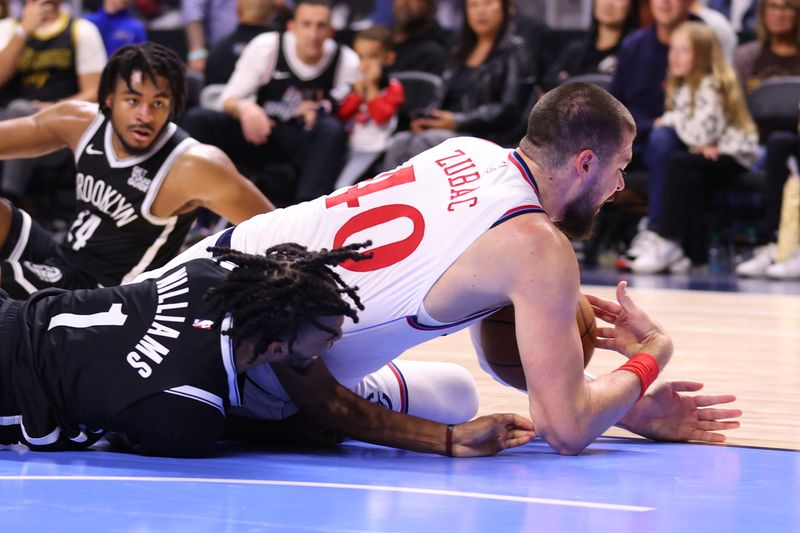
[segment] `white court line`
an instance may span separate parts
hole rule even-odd
[[[656,510],[652,507],[646,507],[578,501],[505,495],[485,493],[416,488],[374,485],[264,480],[208,478],[154,477],[119,476],[70,476],[0,475],[0,481],[137,481],[163,483],[194,483],[284,486],[343,489],[390,492],[462,497],[479,499],[576,507],[635,512],[644,512]]]

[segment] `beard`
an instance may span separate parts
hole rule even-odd
[[[602,206],[595,206],[592,199],[597,198],[597,188],[594,184],[587,191],[576,199],[566,205],[562,219],[554,223],[556,227],[572,240],[584,241],[591,238],[594,228],[596,219]]]
[[[581,201],[568,203],[562,220],[555,222],[556,227],[569,238],[573,240],[585,241],[591,238],[594,228],[596,218],[599,211],[591,208],[591,206],[583,205]]]

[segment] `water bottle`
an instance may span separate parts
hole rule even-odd
[[[719,274],[727,272],[727,251],[723,243],[719,233],[713,233],[711,239],[708,255],[709,263],[709,272],[713,274]]]

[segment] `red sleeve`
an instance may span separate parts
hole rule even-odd
[[[351,91],[340,104],[336,114],[339,119],[343,121],[347,121],[357,112],[362,101],[361,97],[354,91]]]
[[[399,107],[404,102],[404,93],[402,84],[395,80],[391,80],[385,90],[368,102],[368,112],[372,119],[379,125],[383,124],[396,114]]]

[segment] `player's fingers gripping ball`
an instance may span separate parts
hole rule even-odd
[[[516,388],[526,390],[526,385],[515,334],[515,318],[513,306],[508,306],[483,319],[479,327],[480,350],[482,354],[482,358],[490,371],[500,380]],[[584,295],[580,293],[579,302],[576,314],[576,321],[582,344],[584,360],[584,368],[589,364],[594,351],[594,344],[597,334],[595,315],[590,304]]]

